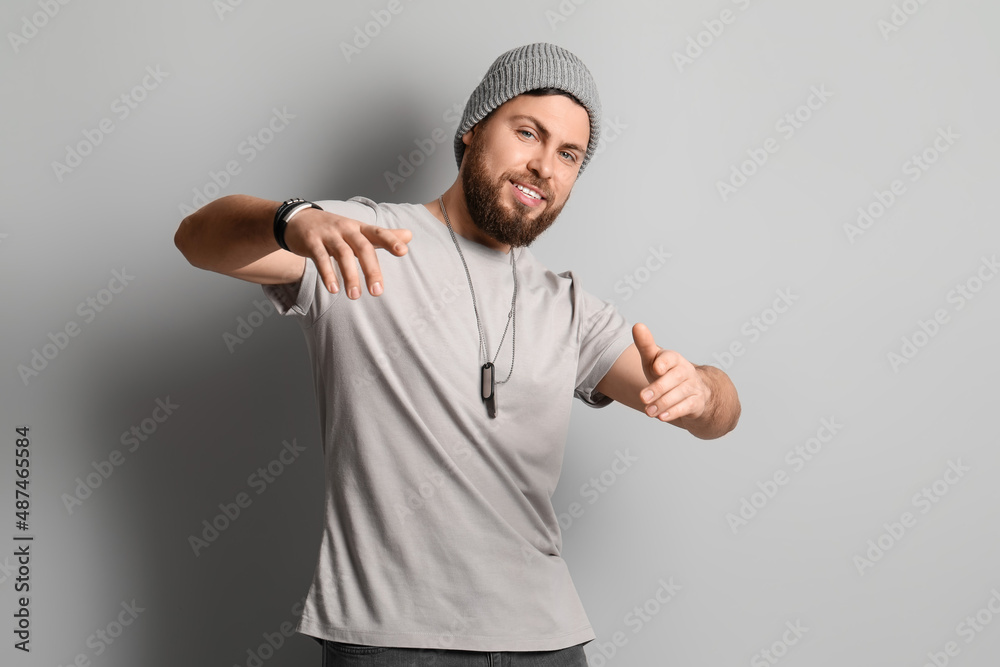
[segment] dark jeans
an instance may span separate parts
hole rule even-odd
[[[550,651],[508,652],[484,652],[457,650],[378,647],[322,640],[322,667],[587,667],[587,661],[582,644],[563,649]]]

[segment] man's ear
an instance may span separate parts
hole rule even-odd
[[[470,146],[474,132],[478,125],[479,124],[475,125],[468,131],[462,136],[462,141],[466,146]]]

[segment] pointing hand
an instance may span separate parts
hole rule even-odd
[[[651,332],[643,323],[637,323],[632,328],[633,339],[642,361],[642,367],[649,385],[641,390],[640,395],[646,414],[664,421],[672,422],[679,418],[689,416],[696,419],[701,417],[711,400],[711,390],[696,367],[675,351],[663,349],[655,343]]]

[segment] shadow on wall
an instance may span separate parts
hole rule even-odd
[[[309,357],[301,331],[291,318],[276,316],[257,285],[193,268],[172,246],[163,250],[176,261],[178,279],[214,293],[204,312],[192,312],[193,299],[174,297],[169,319],[133,322],[130,329],[103,337],[80,369],[81,377],[103,377],[99,389],[80,397],[91,420],[84,432],[102,432],[131,414],[137,429],[114,445],[125,460],[77,511],[98,510],[107,539],[126,566],[141,571],[143,617],[149,619],[143,664],[151,667],[181,663],[249,665],[263,663],[273,651],[285,665],[317,660],[314,642],[287,632],[312,579],[322,527],[324,490],[320,433]],[[318,199],[345,199],[361,194],[378,201],[407,201],[407,193],[427,190],[412,202],[430,200],[449,185],[455,173],[451,129],[437,116],[423,121],[409,111],[416,97],[397,90],[390,98],[359,102],[355,130],[334,128],[314,142],[323,168],[302,171],[300,193]],[[390,193],[384,173],[399,166],[399,157],[438,126],[446,138],[397,193]],[[425,184],[443,171],[448,177],[431,191]],[[293,165],[274,165],[275,173],[287,174]]]
[[[218,314],[189,313],[169,332],[144,324],[102,341],[105,348],[90,357],[85,375],[104,378],[99,390],[79,399],[89,403],[93,432],[121,421],[122,415],[137,415],[138,436],[122,440],[123,463],[86,503],[102,497],[102,521],[110,548],[128,553],[122,559],[142,573],[133,580],[144,581],[140,603],[149,619],[143,664],[149,667],[182,664],[247,664],[262,644],[280,645],[281,664],[300,664],[317,659],[312,639],[282,635],[282,624],[297,621],[291,610],[305,595],[312,576],[320,538],[324,494],[319,426],[307,353],[299,326],[275,315],[254,331],[253,338],[229,352],[220,331],[208,331],[206,321],[218,321]],[[114,358],[116,374],[105,372]]]
[[[466,101],[442,98],[428,101],[417,88],[388,90],[380,88],[357,100],[356,118],[347,119],[342,128],[332,128],[316,141],[316,150],[322,154],[317,175],[303,174],[304,187],[310,192],[317,192],[316,199],[346,199],[361,194],[377,202],[420,203],[431,201],[448,188],[458,173],[452,141]]]

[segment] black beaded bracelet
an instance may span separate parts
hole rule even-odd
[[[286,250],[290,250],[285,241],[284,237],[288,221],[294,214],[303,209],[308,208],[323,209],[319,206],[301,198],[293,198],[287,200],[281,204],[275,214],[273,226],[275,238],[280,247]]]

